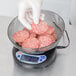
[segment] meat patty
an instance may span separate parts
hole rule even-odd
[[[29,38],[29,32],[25,30],[26,31],[19,31],[14,33],[13,36],[14,41],[19,42],[24,42],[25,39]]]
[[[39,48],[39,43],[38,39],[37,39],[33,37],[34,38],[30,38],[24,41],[22,45],[23,48]]]
[[[32,25],[32,29],[35,33],[40,35],[41,34],[45,33],[48,29],[47,23],[41,20],[39,20],[39,24],[35,24],[33,21]]]

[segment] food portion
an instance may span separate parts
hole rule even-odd
[[[33,37],[35,37],[36,39],[37,35],[35,32],[32,31],[34,30],[29,30],[30,34],[30,38]]]
[[[35,24],[33,21],[32,26],[33,33],[34,31],[35,33],[40,35],[41,34],[45,33],[48,29],[47,23],[41,20],[39,20],[39,24]]]
[[[22,47],[27,48],[39,48],[39,42],[37,38],[32,37],[30,38],[29,38],[23,42]]]
[[[15,32],[13,36],[14,41],[19,42],[24,42],[28,37],[29,39],[29,35],[30,36],[28,31],[27,30],[23,30],[21,31]]]
[[[46,33],[52,35],[53,34],[55,30],[54,27],[53,27],[49,25],[48,27],[48,31],[47,29]]]
[[[39,24],[35,24],[34,22],[31,24],[32,30],[27,30],[29,29],[24,28],[20,31],[15,32],[13,35],[13,39],[17,44],[18,42],[19,46],[23,47],[24,48],[39,48],[44,47],[50,45],[56,41],[57,37],[57,35],[55,33],[55,28],[53,26],[49,25],[44,21],[43,20],[39,20]]]
[[[44,47],[49,45],[55,42],[55,38],[53,36],[47,35],[42,35],[40,36],[39,37],[40,47]]]

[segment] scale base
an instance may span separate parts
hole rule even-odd
[[[45,68],[52,64],[55,60],[56,58],[56,54],[57,56],[56,52],[56,48],[55,48],[50,51],[48,51],[45,53],[41,55],[46,55],[47,57],[46,61],[42,62],[44,63],[36,64],[29,64],[21,62],[16,58],[16,52],[18,52],[20,50],[14,47],[13,48],[13,57],[16,63],[20,66],[24,68],[32,69],[32,68],[36,69],[35,68],[39,69],[37,68]]]

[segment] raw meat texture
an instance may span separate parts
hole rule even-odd
[[[43,36],[51,37],[51,35],[50,34],[45,33],[41,35],[38,37]]]
[[[26,28],[23,28],[23,31],[28,31],[28,32],[30,31]]]
[[[22,46],[22,42],[17,43],[21,46]]]
[[[54,27],[50,26],[48,26],[48,30],[45,32],[48,34],[53,34],[55,30]]]
[[[48,27],[47,23],[41,20],[39,20],[39,24],[35,24],[33,21],[32,25],[32,29],[35,33],[40,35],[41,34],[45,33],[48,29]]]
[[[56,41],[57,37],[57,36],[54,32],[53,34],[53,38],[54,37]]]
[[[14,33],[13,37],[14,41],[19,42],[24,42],[25,39],[29,38],[29,32],[25,30],[26,31],[19,31]]]
[[[49,45],[55,42],[55,38],[52,36],[47,35],[43,35],[39,37],[40,47],[44,47]]]
[[[48,24],[43,21],[43,20],[39,20],[39,24],[34,24],[34,21],[31,26],[32,26],[32,30],[29,30],[25,28],[21,31],[16,32],[13,34],[13,38],[15,42],[16,42],[21,46],[24,48],[39,48],[47,46],[55,42],[57,38],[57,35],[55,34],[55,30],[53,26],[47,25]],[[35,50],[25,50],[23,51],[30,52],[37,51]],[[42,49],[44,51],[46,51],[48,48],[49,47]],[[41,51],[41,49],[39,50]]]
[[[38,39],[37,39],[33,37],[34,38],[30,38],[24,41],[24,43],[22,45],[23,48],[39,48],[39,43]]]
[[[43,36],[47,36],[51,38],[53,44],[53,41],[54,43],[57,37],[55,33],[51,34],[50,36],[50,34],[46,34]]]
[[[37,34],[32,31],[33,30],[28,31],[30,32],[30,37],[35,37],[36,39]]]

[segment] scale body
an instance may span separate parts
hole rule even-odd
[[[55,61],[56,55],[56,48],[53,49],[42,54],[34,55],[36,54],[28,54],[24,53],[20,50],[14,47],[13,48],[13,55],[15,62],[24,67],[25,68],[42,68],[47,67]]]

